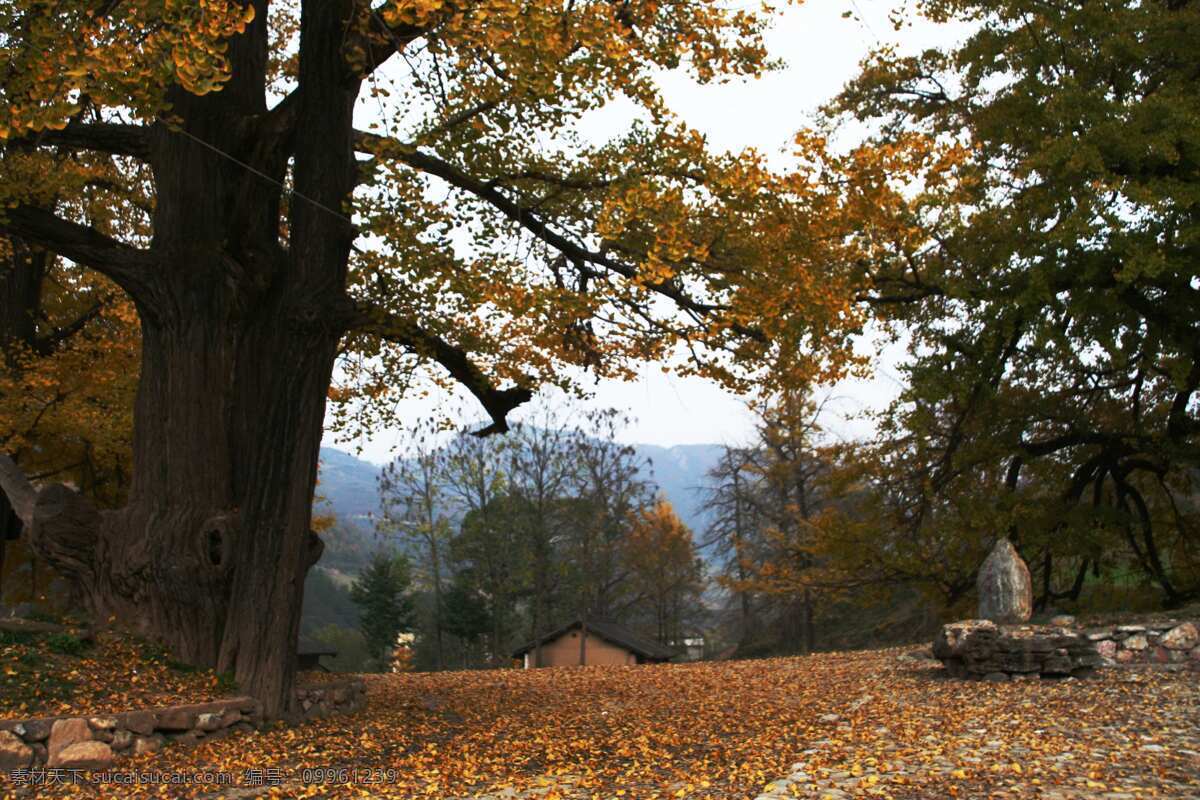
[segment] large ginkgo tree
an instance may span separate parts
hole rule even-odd
[[[78,585],[93,615],[132,624],[166,641],[180,658],[226,670],[273,715],[288,710],[303,581],[322,548],[311,528],[311,502],[327,400],[375,399],[366,421],[377,421],[423,368],[434,381],[460,383],[481,402],[494,433],[506,429],[506,416],[543,384],[631,374],[637,363],[682,356],[683,369],[741,388],[837,371],[847,334],[859,324],[839,264],[852,260],[837,221],[808,181],[778,176],[757,153],[718,153],[670,111],[657,89],[657,75],[680,68],[700,81],[752,78],[771,66],[760,37],[770,15],[685,0],[484,0],[480,2],[323,0],[5,0],[0,6],[0,226],[9,247],[41,249],[113,283],[135,306],[141,333],[140,377],[134,408],[132,479],[125,506],[100,512],[69,487],[30,484],[11,460],[4,459],[3,485],[38,551]]]

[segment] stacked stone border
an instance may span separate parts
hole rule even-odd
[[[320,718],[331,714],[355,711],[361,708],[365,704],[366,688],[365,682],[360,678],[332,681],[299,687],[294,691],[298,702],[300,719]]]
[[[6,772],[39,767],[70,769],[102,769],[110,767],[116,758],[156,751],[168,743],[189,745],[235,733],[255,730],[263,724],[260,703],[253,698],[242,696],[203,703],[76,717],[64,716],[0,721],[0,771]],[[365,702],[365,683],[359,678],[298,687],[296,693],[298,712],[292,722],[359,710]]]
[[[1101,627],[1085,630],[1085,635],[1094,645],[1105,666],[1148,664],[1164,665],[1173,664],[1187,665],[1200,670],[1200,620],[1188,621],[1167,620],[1163,621]]]
[[[1080,629],[1072,617],[1057,617],[1048,625],[998,623],[988,620],[967,620],[943,625],[933,643],[932,655],[942,662],[952,677],[994,680],[1034,677],[1086,677],[1097,668],[1118,667],[1156,667],[1171,670],[1200,669],[1200,621],[1163,620]]]

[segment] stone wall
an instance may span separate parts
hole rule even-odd
[[[296,693],[300,718],[306,719],[323,717],[333,713],[343,713],[357,710],[365,704],[365,684],[360,678],[346,680],[325,682],[297,688]]]
[[[1005,680],[1015,677],[1084,677],[1099,667],[1149,665],[1161,665],[1169,669],[1200,669],[1200,622],[1171,620],[1080,629],[1072,617],[1057,617],[1048,625],[1022,624],[999,624],[989,620],[967,620],[943,625],[934,641],[931,654],[942,662],[952,676]]]
[[[1103,663],[1093,644],[1081,631],[1058,625],[1041,625],[999,624],[990,620],[966,620],[942,626],[933,644],[932,654],[942,662],[953,677],[973,677],[991,680],[1006,680],[1013,676],[1054,678],[1067,676],[1084,677]]]
[[[1164,665],[1173,664],[1200,669],[1200,621],[1187,621],[1170,620],[1166,621],[1104,627],[1089,629],[1084,633],[1095,646],[1105,665],[1154,664]]]
[[[249,697],[236,697],[204,703],[81,717],[53,717],[0,721],[0,771],[4,772],[41,766],[68,769],[102,769],[108,767],[119,757],[156,751],[169,741],[187,745],[241,731],[251,731],[262,724],[259,701]],[[296,690],[298,717],[304,719],[357,710],[365,702],[365,685],[360,678],[300,687]]]

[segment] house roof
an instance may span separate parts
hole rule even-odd
[[[322,656],[326,655],[333,656],[337,656],[337,650],[329,645],[304,637],[300,637],[297,646],[297,651],[298,655]]]
[[[588,632],[647,659],[666,660],[676,655],[675,651],[650,638],[638,634],[615,622],[600,620],[587,620]],[[513,658],[518,658],[533,650],[540,644],[544,644],[559,638],[572,630],[582,627],[582,620],[576,619],[527,643],[513,653]]]

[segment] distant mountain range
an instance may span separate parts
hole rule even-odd
[[[648,463],[643,470],[643,478],[654,485],[672,504],[683,522],[689,526],[698,542],[703,539],[708,517],[703,510],[703,488],[707,483],[706,474],[719,460],[723,447],[715,444],[682,445],[667,447],[648,445],[634,445],[640,461]],[[372,527],[371,516],[380,513],[377,482],[381,467],[334,448],[321,448],[317,491],[317,512],[332,513],[343,523],[350,523],[367,535]]]
[[[681,520],[691,529],[696,540],[702,540],[709,521],[709,516],[702,508],[704,501],[704,490],[709,484],[707,473],[718,463],[724,448],[716,444],[679,445],[671,447],[644,444],[634,446],[641,460],[649,462],[649,469],[644,471],[644,478],[658,487],[674,507]]]
[[[342,521],[369,525],[368,516],[379,512],[377,480],[382,468],[338,449],[322,447],[320,451],[320,461],[316,491],[318,511],[332,512]]]

